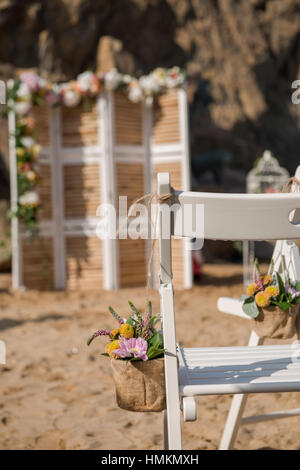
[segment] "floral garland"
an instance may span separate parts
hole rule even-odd
[[[76,107],[85,99],[94,98],[104,91],[113,91],[122,90],[126,93],[129,100],[135,103],[144,101],[148,104],[152,104],[153,96],[164,92],[169,89],[179,88],[183,86],[185,81],[185,73],[176,66],[169,69],[157,68],[149,74],[142,76],[138,79],[126,74],[121,74],[115,68],[106,73],[98,74],[88,71],[79,74],[76,80],[65,83],[52,83],[32,72],[24,72],[16,79],[9,80],[7,84],[7,95],[8,109],[14,110],[16,114],[16,152],[18,175],[18,208],[12,215],[17,216],[31,232],[36,225],[40,208],[40,202],[36,189],[40,179],[36,169],[36,164],[41,148],[37,143],[34,136],[34,120],[30,115],[32,106],[45,104],[51,106],[63,105],[69,107]]]

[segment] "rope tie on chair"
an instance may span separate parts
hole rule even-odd
[[[148,220],[150,220],[150,223],[153,228],[153,232],[154,236],[152,239],[150,256],[147,265],[147,270],[146,293],[146,309],[149,299],[150,301],[150,296],[151,276],[152,272],[154,255],[156,243],[156,235],[158,218],[159,208],[158,204],[156,207],[155,216],[152,222],[152,216],[151,205],[153,201],[157,204],[168,203],[172,203],[175,197],[173,188],[171,186],[171,192],[161,195],[156,192],[146,194],[136,199],[131,205],[128,213],[128,217],[132,217],[132,213],[134,209],[134,206],[143,201],[148,200],[147,206]],[[119,229],[117,235],[117,237],[119,233]]]
[[[283,186],[281,192],[284,193],[289,193],[295,191],[299,192],[300,190],[300,180],[293,176],[294,177],[290,177]]]

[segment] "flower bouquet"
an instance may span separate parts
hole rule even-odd
[[[274,339],[287,339],[292,337],[296,332],[296,321],[300,303],[300,282],[292,282],[287,275],[285,281],[278,272],[274,272],[274,264],[272,259],[268,274],[261,276],[257,260],[255,260],[253,279],[253,283],[248,286],[247,291],[247,296],[244,297],[243,310],[251,319],[253,328],[260,337],[266,337]]]
[[[152,315],[152,304],[148,301],[147,312],[145,319],[132,302],[128,302],[132,312],[127,319],[122,319],[113,308],[109,306],[109,311],[118,323],[118,327],[110,331],[105,329],[98,330],[87,341],[88,346],[97,336],[105,336],[108,340],[103,355],[111,358],[111,364],[116,390],[116,397],[119,407],[132,411],[161,411],[166,408],[164,370],[164,357],[163,338],[161,332],[156,330],[155,326],[160,320],[160,315]]]

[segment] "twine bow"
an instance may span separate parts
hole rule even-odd
[[[293,176],[289,178],[288,179],[283,186],[281,192],[284,193],[289,193],[294,191],[295,190],[292,185],[298,186],[297,187],[298,192],[300,189],[300,180],[298,179],[294,176]]]
[[[148,199],[147,208],[148,217],[153,228],[154,237],[152,239],[150,256],[147,265],[147,270],[146,293],[146,309],[149,300],[150,294],[149,296],[150,288],[151,278],[154,254],[156,242],[156,234],[159,208],[157,205],[155,215],[153,223],[152,218],[151,205],[154,200],[156,204],[161,204],[165,202],[170,201],[174,199],[174,191],[172,187],[170,192],[160,196],[157,192],[148,193],[135,200],[131,205],[129,209],[128,216],[132,218],[132,213],[135,205],[139,203]]]

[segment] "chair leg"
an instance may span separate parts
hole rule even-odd
[[[238,394],[233,397],[229,413],[227,419],[226,423],[219,448],[219,450],[228,450],[232,448],[234,444],[240,424],[247,400],[247,395],[243,394]],[[259,345],[263,343],[263,338],[261,338],[253,331],[252,331],[249,339],[248,346],[255,346]]]
[[[247,395],[243,394],[239,394],[234,396],[232,401],[231,406],[223,433],[220,445],[218,450],[227,450],[232,449],[237,435],[238,430],[247,400]]]
[[[163,410],[162,414],[163,424],[163,449],[165,450],[169,450],[168,433],[168,425],[167,414],[167,410]]]
[[[167,445],[168,450],[182,450],[181,437],[180,409],[179,401],[172,400],[175,406],[167,406],[166,417],[167,431],[168,443],[168,447]]]

